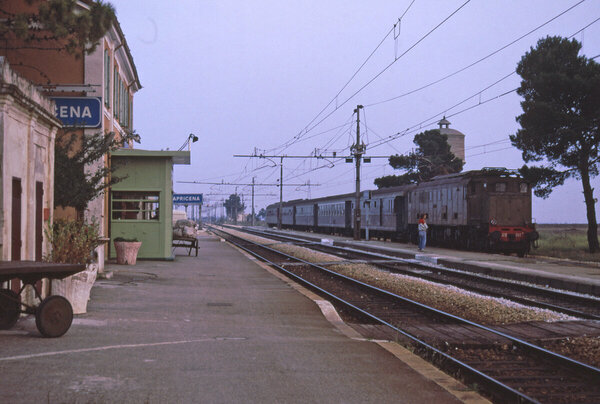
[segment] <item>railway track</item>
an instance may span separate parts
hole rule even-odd
[[[496,330],[429,307],[345,276],[318,265],[286,255],[272,248],[213,229],[221,236],[334,302],[341,312],[352,312],[364,323],[384,325],[394,333],[396,339],[449,372],[460,376],[466,383],[474,383],[495,400],[502,402],[536,402],[547,403],[600,402],[600,369],[574,360],[542,348],[508,333]]]
[[[361,260],[372,265],[395,273],[399,273],[446,285],[452,285],[463,289],[490,296],[503,298],[526,305],[550,310],[586,319],[600,320],[600,297],[577,294],[569,291],[562,291],[497,277],[491,277],[487,275],[448,268],[442,266],[416,262],[414,259],[395,257],[385,254],[345,247],[324,245],[307,238],[245,228],[244,231],[264,237],[270,238],[284,242],[295,243],[319,251],[353,260]]]

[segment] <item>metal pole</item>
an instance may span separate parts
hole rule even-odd
[[[354,240],[361,240],[361,220],[360,197],[360,166],[363,148],[360,142],[360,120],[359,113],[363,106],[358,104],[357,107],[354,111],[357,115],[356,143],[353,148],[355,160],[356,168],[356,185],[355,194],[354,227]]]
[[[282,193],[283,187],[283,157],[281,157],[280,160],[280,181],[279,185],[280,189],[280,198],[278,214],[278,224],[277,226],[278,230],[281,230],[282,224],[282,211],[283,191]]]
[[[251,225],[254,226],[255,224],[255,217],[254,198],[254,189],[255,177],[253,177],[252,180],[252,216]]]

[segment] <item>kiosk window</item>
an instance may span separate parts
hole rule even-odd
[[[112,192],[111,196],[112,220],[140,220],[144,221],[151,220],[159,220],[159,192],[151,192],[120,191],[116,192]]]

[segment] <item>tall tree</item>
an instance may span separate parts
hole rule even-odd
[[[434,177],[434,176],[460,172],[463,166],[463,161],[455,156],[450,150],[447,135],[441,134],[439,129],[425,131],[414,136],[413,142],[417,147],[413,152],[403,155],[394,155],[389,158],[390,165],[395,169],[406,171],[401,175],[393,175],[376,178],[374,182],[377,187],[380,188],[426,181]]]
[[[0,38],[4,40],[3,47],[7,49],[29,49],[65,51],[76,56],[92,53],[96,48],[100,40],[116,20],[115,11],[111,4],[100,1],[94,1],[89,6],[89,10],[81,8],[76,10],[77,0],[14,0],[13,3],[22,3],[17,5],[6,2],[0,2]],[[29,6],[27,11],[22,11],[25,3]]]
[[[595,205],[590,179],[599,174],[600,114],[600,65],[593,60],[579,55],[582,46],[578,41],[557,37],[547,37],[538,41],[536,48],[532,48],[522,58],[517,67],[517,72],[522,78],[521,84],[517,91],[523,98],[521,105],[524,113],[515,118],[521,127],[516,134],[510,136],[512,144],[522,151],[524,162],[542,162],[537,166],[522,166],[521,173],[533,183],[535,195],[546,199],[555,187],[563,184],[567,178],[574,178],[581,181],[587,213],[588,227],[587,235],[589,250],[592,254],[599,251]]]
[[[226,210],[227,217],[231,217],[235,221],[237,221],[237,215],[244,212],[245,206],[241,201],[239,195],[235,194],[231,194],[228,199],[224,203]]]

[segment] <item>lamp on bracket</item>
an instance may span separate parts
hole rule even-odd
[[[199,139],[197,136],[192,133],[190,133],[188,137],[184,143],[178,150],[178,151],[182,151],[187,145],[188,147],[188,151],[192,150],[191,149],[191,143],[194,143],[198,141]]]

